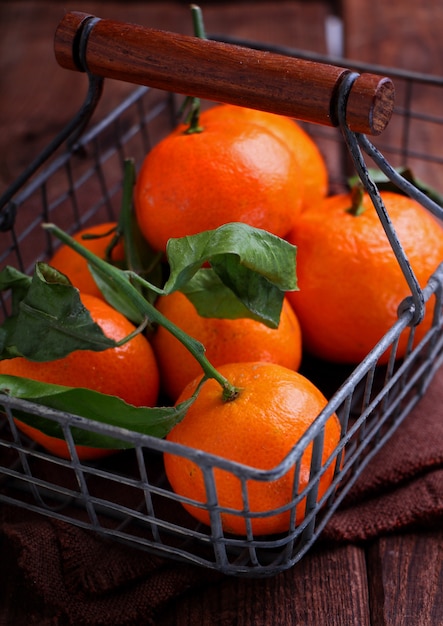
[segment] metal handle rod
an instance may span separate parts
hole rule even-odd
[[[351,72],[346,68],[210,40],[152,29],[137,25],[102,19],[82,12],[67,12],[56,29],[54,45],[56,59],[63,68],[79,71],[88,71],[95,75],[176,92],[182,94],[264,110],[327,126],[338,126],[338,119],[336,111],[338,90],[343,78]],[[352,131],[373,135],[379,135],[390,121],[394,106],[394,87],[390,78],[363,72],[353,83],[348,99],[346,121]]]

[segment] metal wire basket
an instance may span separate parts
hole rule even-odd
[[[240,576],[271,576],[294,565],[311,547],[364,468],[378,452],[426,390],[443,357],[442,308],[443,266],[438,267],[423,291],[411,280],[411,298],[405,302],[397,322],[359,365],[353,369],[306,361],[304,366],[329,397],[328,405],[280,465],[266,472],[156,438],[101,424],[67,413],[42,408],[37,404],[2,396],[0,428],[0,501],[68,522],[150,552]],[[3,196],[1,207],[0,258],[2,265],[10,264],[30,273],[36,261],[50,258],[54,243],[39,226],[48,220],[71,232],[92,223],[116,218],[120,205],[124,159],[131,157],[139,164],[147,152],[176,122],[177,97],[169,92],[142,85],[104,120],[89,130],[84,129],[99,97],[102,79],[89,73],[89,91],[84,105],[76,118]],[[443,79],[376,67],[346,63],[351,70],[342,82],[337,102],[337,129],[309,123],[307,128],[321,146],[333,146],[340,169],[329,162],[333,185],[342,185],[350,161],[372,195],[388,234],[392,236],[369,173],[363,152],[401,188],[440,217],[441,208],[395,172],[380,150],[395,164],[419,169],[425,163],[427,174],[436,179],[442,163],[442,157],[412,150],[417,125],[431,124],[434,132],[443,134],[443,118],[431,112],[414,110],[414,93],[428,89],[437,91],[443,87]],[[254,536],[247,523],[246,536],[232,536],[222,529],[214,472],[218,467],[237,476],[245,493],[248,480],[274,481],[289,472],[294,472],[293,500],[285,507],[293,513],[289,530],[277,536]],[[380,135],[377,148],[362,134],[348,129],[346,103],[358,70],[391,76],[402,99],[392,117],[393,130]],[[184,500],[171,491],[164,474],[162,458],[164,451],[185,456],[197,463],[206,478],[207,502],[202,506],[210,511],[211,527],[199,524],[180,506]],[[61,424],[71,455],[69,461],[50,455],[22,434],[15,425],[14,416],[21,411],[45,417]],[[79,461],[72,438],[72,428],[84,429],[127,441],[134,447],[99,462]],[[342,437],[332,456],[322,465],[324,426],[334,411],[342,424]],[[424,306],[432,306],[435,314],[432,327],[418,346],[412,347],[415,326]],[[314,446],[308,487],[300,491],[297,481],[301,457],[308,446]],[[332,60],[277,47],[271,51],[289,57],[305,58],[324,64]],[[320,476],[332,465],[335,469],[333,482],[324,495],[318,498]],[[395,359],[396,345],[403,334],[410,335],[410,347],[405,358]],[[300,524],[295,523],[295,507],[306,498],[306,515]],[[411,270],[393,236],[393,246],[406,275]],[[393,348],[389,364],[382,366],[378,361],[387,348]],[[236,512],[247,520],[254,517],[245,498],[243,511]],[[249,51],[260,46],[247,42],[235,42]],[[9,303],[5,298],[2,303],[4,315],[8,315]],[[31,178],[46,159],[44,169]]]

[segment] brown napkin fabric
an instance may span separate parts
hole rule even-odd
[[[424,396],[379,453],[370,463],[350,492],[346,500],[330,521],[323,535],[326,539],[353,541],[366,540],[393,531],[421,526],[432,525],[443,519],[443,367],[437,373]]]
[[[155,614],[166,604],[187,591],[217,579],[220,575],[198,568],[176,563],[118,543],[104,540],[92,533],[56,520],[36,518],[28,522],[4,523],[1,529],[5,546],[7,542],[10,555],[8,560],[11,564],[14,558],[21,575],[19,581],[25,595],[30,594],[34,596],[50,624],[70,624],[74,626],[149,625],[156,623]],[[30,606],[34,606],[34,598],[30,598]]]
[[[216,572],[158,557],[143,551],[101,538],[88,531],[3,504],[0,508],[0,569],[5,577],[5,567],[15,572],[24,597],[33,598],[41,608],[40,620],[35,623],[85,625],[89,626],[138,624],[150,626],[157,623],[162,610],[187,593],[204,594],[215,584],[235,585],[235,580],[230,581]],[[437,374],[426,394],[387,444],[365,470],[325,529],[320,543],[357,542],[400,530],[422,528],[442,523],[443,514],[443,367]],[[281,576],[281,585],[290,584],[291,572]]]

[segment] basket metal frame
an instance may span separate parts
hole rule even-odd
[[[68,413],[46,409],[34,403],[2,396],[0,406],[6,417],[0,421],[0,501],[77,525],[149,552],[204,566],[231,575],[257,577],[271,576],[294,565],[309,550],[372,458],[377,454],[425,392],[443,359],[442,306],[443,264],[436,268],[425,289],[420,289],[367,168],[363,154],[367,154],[396,185],[441,218],[443,209],[400,176],[390,165],[383,155],[365,136],[350,132],[346,125],[346,98],[356,74],[350,73],[341,90],[338,113],[344,145],[371,197],[411,290],[411,296],[399,305],[398,321],[358,366],[345,372],[324,410],[279,465],[266,472],[174,443],[91,421]],[[29,271],[35,261],[52,255],[53,242],[43,238],[34,254],[24,255],[41,222],[49,220],[67,202],[73,207],[69,227],[73,231],[104,214],[114,218],[121,186],[123,161],[135,140],[142,156],[156,140],[149,135],[160,116],[174,121],[177,102],[172,94],[159,94],[146,87],[136,89],[118,108],[89,130],[84,130],[100,97],[102,83],[91,76],[85,103],[75,118],[2,197],[0,204],[0,228],[11,241],[0,254],[1,264],[14,262],[24,271]],[[252,534],[250,520],[256,515],[250,511],[247,498],[247,481],[273,481],[293,471],[293,498],[286,508],[292,513],[289,531],[278,536],[262,537]],[[193,460],[204,473],[207,497],[205,505],[186,500],[171,492],[162,468],[162,454],[179,454]],[[60,423],[71,455],[69,461],[53,456],[34,444],[18,430],[13,417],[22,410]],[[228,535],[222,528],[221,515],[225,510],[218,504],[214,471],[220,469],[233,473],[243,486],[244,511],[228,511],[245,517],[247,531],[244,537]],[[127,441],[133,448],[102,462],[87,462],[79,460],[71,432],[76,427]],[[339,444],[327,462],[322,464],[324,425],[334,412],[339,416],[343,433]],[[183,501],[208,509],[212,524],[209,528],[184,515],[181,505]],[[413,347],[415,327],[423,317],[424,307],[433,305],[433,326],[419,344]],[[308,446],[313,448],[309,485],[301,492],[297,480],[301,459]],[[82,211],[79,194],[92,178],[97,179],[102,195]],[[319,479],[329,466],[334,466],[334,480],[325,494],[318,500]],[[409,334],[409,346],[406,357],[397,361],[394,354],[401,334]],[[66,182],[54,197],[47,191],[51,181],[61,174]],[[306,514],[301,524],[295,522],[295,509],[302,500],[306,500]],[[115,159],[116,178],[109,184],[105,169]],[[437,78],[405,74],[405,78],[441,84]],[[387,349],[392,349],[390,362],[382,368],[378,361]],[[22,226],[19,216],[29,207],[30,219]],[[25,185],[47,159],[53,156],[43,171]],[[70,138],[66,149],[53,157],[54,150]],[[81,176],[76,179],[76,167],[81,164]],[[121,122],[128,113],[131,124]],[[280,53],[295,53],[280,48]],[[8,302],[3,303],[7,315]]]

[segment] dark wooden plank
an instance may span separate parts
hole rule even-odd
[[[414,72],[429,74],[441,77],[443,73],[443,41],[440,28],[443,18],[443,5],[440,0],[433,0],[419,4],[413,0],[402,2],[386,2],[378,0],[369,3],[365,0],[343,0],[342,5],[344,28],[344,47],[346,56],[352,59]],[[442,192],[441,162],[443,137],[443,122],[441,108],[443,85],[429,86],[416,82],[412,88],[399,78],[395,80],[398,108],[407,108],[427,118],[413,119],[410,123],[408,136],[402,134],[405,127],[401,116],[395,114],[382,138],[384,142],[395,145],[398,155],[391,151],[385,154],[393,165],[400,166],[405,164],[404,151],[418,153],[420,158],[409,158],[408,163],[418,176]]]
[[[363,0],[342,0],[342,5],[345,33],[345,54],[351,58],[405,69],[411,71],[426,72],[441,75],[443,68],[441,53],[442,46],[440,25],[443,19],[443,4],[438,0],[431,0],[419,4],[414,0],[405,0],[401,2],[386,2],[382,0],[374,0],[370,2]]]
[[[374,543],[368,551],[368,569],[372,626],[436,626],[443,623],[443,530],[428,533],[393,536],[382,538]]]
[[[326,623],[330,626],[370,626],[368,603],[366,569],[364,550],[353,546],[344,546],[328,550],[317,550],[306,556],[292,569],[275,577],[263,580],[239,579],[226,579],[210,588],[190,594],[164,611],[158,620],[157,626],[192,626],[213,621],[218,624],[240,624],[244,626],[287,626],[291,624],[302,624],[306,626],[318,626]]]

